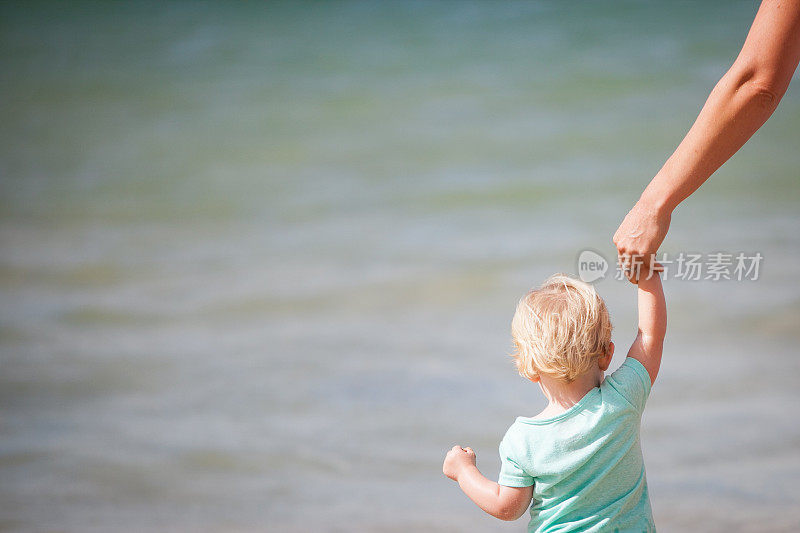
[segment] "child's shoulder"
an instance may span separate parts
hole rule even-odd
[[[543,424],[533,417],[517,416],[507,429],[501,441],[509,446],[528,449],[533,442],[539,440],[542,436],[542,432],[548,432],[550,429],[548,424]]]
[[[644,408],[646,401],[649,396],[652,386],[650,376],[643,364],[635,358],[627,357],[620,367],[604,379],[601,388],[606,390],[610,388],[620,395],[638,411],[641,412]]]
[[[517,417],[508,428],[500,442],[500,447],[501,453],[514,451],[518,453],[529,448],[531,442],[530,425],[524,423],[521,419],[524,417]]]
[[[502,440],[509,440],[509,441],[522,438],[530,432],[531,425],[526,423],[525,420],[529,420],[525,417],[517,416],[507,429]]]
[[[618,368],[604,379],[603,384],[609,384],[613,386],[633,384],[647,390],[648,394],[652,385],[648,371],[640,361],[633,357],[628,356]]]

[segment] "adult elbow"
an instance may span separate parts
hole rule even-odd
[[[777,84],[771,80],[753,80],[747,88],[747,98],[758,108],[767,110],[771,113],[778,105],[785,91],[777,89]]]
[[[773,69],[746,65],[742,66],[735,65],[731,70],[730,74],[733,79],[735,93],[741,95],[749,102],[759,108],[771,111],[775,109],[788,88],[788,82]]]

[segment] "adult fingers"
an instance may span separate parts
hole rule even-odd
[[[618,256],[618,266],[629,281],[636,284],[643,275],[647,280],[653,275],[665,271],[665,267],[656,261],[655,255],[629,253]]]
[[[624,276],[633,284],[637,284],[640,274],[647,269],[642,255],[625,251],[627,252],[618,255],[618,266],[621,270]]]

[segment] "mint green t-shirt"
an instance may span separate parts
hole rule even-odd
[[[600,385],[587,393],[580,401],[563,413],[547,419],[517,418],[500,443],[501,467],[498,484],[513,487],[533,486],[533,497],[528,532],[654,532],[655,528],[649,499],[639,435],[641,416],[651,388],[650,377],[641,362],[628,357],[625,362]]]

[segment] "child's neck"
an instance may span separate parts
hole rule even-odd
[[[600,386],[603,380],[604,372],[598,369],[594,369],[577,377],[573,381],[568,383],[545,375],[541,375],[539,383],[542,390],[549,402],[546,408],[538,416],[552,416],[568,409],[577,403],[590,391],[594,388]]]

